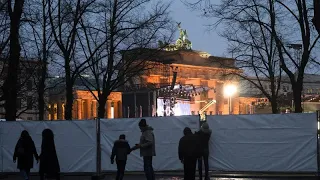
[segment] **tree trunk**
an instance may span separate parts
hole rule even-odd
[[[295,108],[295,111],[293,112],[297,113],[301,113],[303,112],[302,105],[302,83],[298,81],[298,83],[297,81],[293,87],[294,88],[293,91],[293,96]]]
[[[14,9],[12,12],[11,5],[12,7],[11,1],[8,1],[8,10],[10,17],[10,47],[9,54],[10,52],[8,66],[7,77],[4,83],[3,87],[3,91],[5,99],[5,119],[8,121],[14,121],[16,118],[17,106],[16,101],[17,103],[17,98],[18,86],[17,84],[18,74],[20,74],[19,70],[20,62],[20,53],[21,49],[19,39],[20,20],[24,3],[24,0],[16,0],[14,4]]]
[[[65,115],[65,120],[72,120],[73,96],[73,82],[71,78],[70,66],[67,59],[66,60],[65,67],[66,75],[65,79],[66,83],[66,98]]]
[[[274,96],[271,97],[271,102],[272,112],[273,114],[277,114],[279,112],[278,109],[278,105],[277,98]]]
[[[103,118],[105,118],[106,109],[105,107],[107,100],[107,98],[103,98],[101,95],[99,98],[98,104],[99,102],[98,111],[98,117],[102,119]]]
[[[45,11],[46,13],[45,4],[45,0],[42,0],[42,13],[43,23],[42,32],[43,30],[42,39],[42,61],[40,61],[41,68],[40,71],[41,71],[39,83],[38,92],[38,100],[39,116],[39,120],[44,120],[45,118],[45,98],[44,100],[45,92],[45,87],[46,89],[45,83],[47,75],[47,43],[46,32],[46,18]]]
[[[41,72],[41,76],[38,89],[38,100],[39,116],[39,120],[45,120],[45,98],[44,100],[45,94],[45,87],[46,71],[46,64],[42,64]],[[43,63],[45,62],[40,62]]]
[[[320,34],[320,1],[318,0],[314,0],[314,14],[313,23],[316,28],[317,32],[318,30],[319,36]]]

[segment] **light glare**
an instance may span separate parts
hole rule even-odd
[[[225,86],[224,89],[224,94],[226,97],[230,97],[234,95],[235,94],[237,90],[236,86],[232,84],[229,84]]]

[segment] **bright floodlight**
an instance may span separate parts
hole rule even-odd
[[[225,86],[224,89],[224,94],[226,97],[230,97],[234,95],[235,94],[237,90],[236,86],[232,84],[229,84]]]

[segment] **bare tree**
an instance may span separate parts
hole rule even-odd
[[[0,74],[1,86],[3,86],[3,84],[6,78],[7,78],[7,73],[6,75],[8,61],[9,55],[9,45],[8,47],[10,40],[10,17],[9,15],[7,6],[8,2],[7,1],[4,1],[0,2],[0,69],[1,67]],[[1,88],[0,97],[0,105],[1,109],[4,108],[5,100],[4,95],[3,88]],[[3,113],[3,117],[5,114],[6,113]]]
[[[20,59],[20,54],[21,48],[19,40],[20,32],[19,33],[21,20],[24,4],[24,0],[7,0],[7,11],[9,15],[10,22],[9,49],[9,54],[8,71],[7,76],[4,83],[2,87],[3,92],[3,96],[5,100],[5,113],[6,111],[5,118],[9,121],[16,120],[16,114],[17,110],[16,105],[18,88],[17,85],[19,71]]]
[[[272,109],[272,113],[279,113],[278,100],[281,78],[281,69],[279,65],[279,59],[274,37],[271,36],[272,33],[263,24],[270,24],[269,12],[267,8],[269,2],[254,0],[243,0],[241,1],[228,1],[214,8],[212,12],[214,16],[219,18],[220,22],[225,25],[225,30],[221,34],[221,36],[227,39],[229,43],[228,51],[236,58],[237,67],[244,69],[246,72],[237,75],[253,84],[271,103]]]
[[[293,96],[295,108],[295,112],[298,113],[303,111],[301,103],[302,99],[303,83],[304,75],[307,65],[311,63],[312,59],[311,56],[312,52],[320,37],[319,33],[316,36],[311,27],[310,10],[312,5],[305,0],[301,0],[286,2],[276,0],[275,2],[270,5],[271,22],[272,22],[270,27],[273,34],[272,34],[275,38],[278,51],[279,52],[280,66],[288,76],[290,80],[293,92]],[[287,35],[280,31],[276,20],[279,16],[277,14],[278,9],[286,12],[286,15],[293,19],[293,25],[297,25],[298,27],[292,29],[300,33],[292,33],[295,35]],[[288,49],[293,47],[291,42],[289,47],[288,45],[292,38],[297,42],[301,42],[301,54],[298,58],[293,56]]]
[[[103,18],[94,22],[104,25],[98,29],[96,25],[88,20],[82,20],[82,31],[81,44],[89,64],[90,70],[89,74],[92,74],[94,81],[90,81],[86,78],[81,78],[99,104],[98,111],[98,117],[105,118],[105,106],[109,95],[127,82],[133,77],[138,75],[150,67],[146,62],[156,55],[157,49],[153,50],[147,48],[155,48],[159,39],[167,41],[171,38],[172,32],[170,32],[171,22],[168,16],[168,4],[164,4],[159,1],[139,0],[112,0],[99,3],[101,12],[99,13]],[[148,12],[146,9],[148,6]]]
[[[76,41],[79,25],[81,19],[95,1],[96,0],[48,0],[49,17],[53,35],[56,44],[60,50],[60,54],[63,60],[63,63],[60,63],[64,69],[65,75],[66,96],[65,117],[66,120],[72,120],[73,93],[73,86],[75,81],[78,76],[85,68],[86,62],[82,62],[79,64],[75,63],[75,57]]]
[[[35,18],[35,23],[30,23],[31,34],[33,35],[32,40],[34,45],[35,53],[36,58],[37,56],[38,65],[34,82],[35,82],[36,86],[37,98],[37,106],[39,114],[39,120],[45,120],[45,113],[47,109],[46,100],[46,94],[48,89],[50,89],[52,84],[48,86],[48,79],[49,73],[48,66],[54,64],[49,62],[52,60],[52,55],[53,49],[55,44],[54,43],[53,34],[51,30],[48,9],[49,4],[48,0],[42,0],[41,2],[37,1],[33,2],[33,8],[36,4],[38,8],[34,10]]]
[[[302,112],[301,98],[303,87],[303,77],[306,68],[312,61],[311,55],[313,50],[319,39],[319,35],[314,33],[311,27],[311,21],[310,16],[312,12],[312,3],[305,0],[288,1],[272,0],[265,1],[249,0],[222,0],[219,6],[212,4],[210,0],[200,0],[191,5],[200,7],[206,17],[214,16],[219,18],[219,22],[222,20],[236,20],[244,14],[248,17],[240,23],[244,24],[250,22],[258,25],[268,33],[266,37],[273,41],[275,43],[277,58],[281,68],[289,78],[292,86],[294,102],[295,104],[295,112]],[[252,8],[256,7],[266,12],[262,14],[253,14],[243,7],[248,7],[248,4],[254,3]],[[295,48],[297,47],[301,47],[301,53],[295,56],[293,54],[290,48]],[[220,13],[218,13],[223,11],[231,16],[226,17]],[[237,36],[241,36],[241,32],[237,32]],[[237,3],[237,7],[233,5]],[[260,20],[262,16],[264,19]],[[275,92],[278,90],[271,90]]]
[[[319,0],[315,0],[313,1],[314,3],[314,14],[313,23],[316,28],[316,29],[320,35],[320,2]]]
[[[6,1],[1,1],[0,6],[0,56],[3,60],[8,54],[8,47],[7,47],[9,43],[10,37],[9,39],[10,29],[10,15],[9,17],[7,6],[8,2]]]

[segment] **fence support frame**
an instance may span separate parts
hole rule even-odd
[[[101,174],[101,139],[100,122],[100,118],[95,118],[96,122],[96,152],[97,150],[96,159],[96,176],[100,178]]]
[[[318,126],[320,122],[320,111],[318,111],[320,110],[316,111],[317,121],[317,176],[319,176],[320,174],[320,161],[319,148],[320,150],[319,145],[319,140],[320,136]]]

